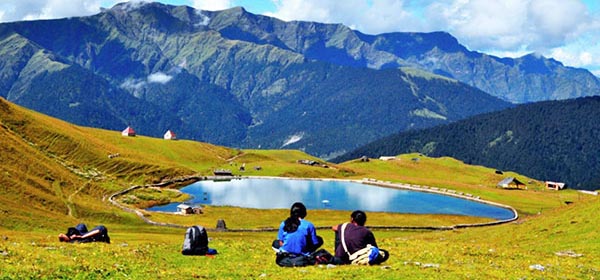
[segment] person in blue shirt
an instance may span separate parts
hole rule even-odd
[[[323,243],[323,239],[317,235],[315,226],[309,221],[305,219],[307,212],[306,207],[300,202],[295,202],[290,209],[290,215],[286,220],[282,222],[279,228],[277,240],[274,241],[272,245],[274,250],[278,253],[276,263],[282,266],[286,266],[291,261],[294,266],[302,266],[306,260],[303,256],[308,257],[318,249]]]

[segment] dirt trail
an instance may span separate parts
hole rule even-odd
[[[75,191],[76,192],[71,193],[65,202],[66,205],[68,209],[68,215],[72,217],[73,217],[74,208],[74,204],[72,200],[73,196],[74,196],[89,185],[89,181],[82,186]]]

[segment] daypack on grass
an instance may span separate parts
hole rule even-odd
[[[196,225],[188,228],[185,235],[184,240],[182,251],[182,255],[205,255],[209,253],[208,242],[208,236],[205,228],[201,226]]]
[[[320,249],[308,255],[298,255],[290,253],[284,252],[278,252],[276,255],[276,264],[283,267],[296,267],[312,265],[319,264],[329,264],[333,260],[333,256],[329,252],[324,249]]]
[[[350,260],[352,264],[363,265],[365,265],[374,264],[378,257],[380,253],[379,249],[369,244],[364,248],[362,249],[357,251],[349,256],[349,260]]]

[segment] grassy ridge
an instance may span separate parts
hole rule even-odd
[[[557,192],[546,190],[542,182],[511,172],[504,172],[504,174],[496,174],[495,169],[479,166],[469,165],[457,160],[445,157],[441,158],[431,158],[415,154],[398,155],[397,160],[388,161],[374,160],[367,162],[355,160],[340,164],[345,168],[352,170],[356,173],[355,177],[365,176],[375,179],[449,189],[478,196],[484,199],[510,205],[517,209],[521,215],[535,214],[546,209],[558,207],[569,201],[574,201],[580,199],[580,195],[573,190]],[[527,190],[515,190],[503,189],[496,186],[504,177],[515,177],[526,184]]]
[[[165,278],[189,279],[204,278],[231,279],[265,278],[272,279],[321,279],[354,277],[384,279],[491,279],[590,279],[598,276],[600,268],[595,261],[600,254],[598,223],[592,213],[598,213],[600,204],[597,198],[570,191],[556,192],[543,190],[539,182],[513,173],[505,173],[528,183],[528,190],[502,190],[494,186],[502,177],[489,168],[468,165],[449,158],[428,158],[413,154],[401,156],[395,161],[348,162],[326,168],[296,164],[299,159],[317,159],[298,151],[238,150],[190,141],[168,141],[141,136],[133,138],[122,137],[118,132],[79,127],[20,108],[0,99],[0,184],[0,278],[37,278],[114,279]],[[215,168],[230,168],[237,174],[272,176],[324,177],[358,179],[366,177],[456,190],[514,206],[523,216],[518,222],[494,227],[466,229],[442,232],[375,231],[380,246],[391,251],[393,255],[386,266],[282,269],[276,266],[270,244],[275,232],[210,232],[211,245],[221,253],[214,258],[186,257],[179,255],[184,229],[156,227],[145,224],[136,216],[108,204],[105,199],[107,195],[135,184],[146,184],[181,175],[208,174]],[[201,224],[213,229],[217,219],[225,219],[229,228],[275,228],[287,214],[287,210],[263,210],[207,206],[203,215],[179,216],[156,213],[147,214],[151,219],[184,225]],[[368,225],[447,225],[481,221],[481,218],[434,215],[407,215],[388,213],[369,213]],[[91,226],[101,223],[109,228],[113,244],[64,244],[57,241],[56,235],[77,222],[85,222]],[[310,209],[308,218],[318,226],[325,227],[347,220],[349,212]],[[325,248],[332,251],[333,236],[327,229],[318,232],[325,238]],[[580,257],[560,257],[556,253],[573,250]],[[528,267],[537,264],[544,267],[544,272]],[[108,154],[120,153],[120,157],[110,159]],[[247,171],[238,171],[243,163]]]

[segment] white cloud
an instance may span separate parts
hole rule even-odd
[[[162,72],[155,72],[157,73],[153,73],[148,76],[147,79],[149,83],[156,83],[165,84],[169,82],[173,77]]]
[[[512,51],[523,47],[529,51],[542,51],[562,45],[590,30],[594,21],[590,16],[584,4],[579,0],[507,0],[503,1],[487,0],[468,1],[464,0],[447,0],[433,3],[427,6],[426,18],[435,22],[434,28],[448,31],[459,38],[463,42],[473,49],[487,50],[492,49],[507,51]]]
[[[212,11],[221,10],[227,9],[233,7],[233,1],[231,0],[192,0],[192,7],[196,8],[196,9]]]
[[[138,97],[139,94],[148,84],[153,83],[165,84],[172,80],[173,76],[168,75],[162,72],[157,72],[147,76],[146,79],[140,78],[142,79],[136,79],[130,78],[126,79],[123,83],[121,83],[120,87],[132,93]]]
[[[126,80],[119,86],[122,88],[132,92],[135,91],[137,91],[143,88],[146,84],[146,82],[142,80],[138,79],[131,79],[131,78]]]
[[[26,20],[52,19],[81,16],[87,16],[99,13],[102,7],[111,7],[118,3],[127,2],[126,8],[135,8],[145,3],[151,2],[154,0],[2,0],[0,3],[0,22],[6,22]]]
[[[48,19],[92,15],[100,12],[101,0],[82,0],[78,1],[70,0],[3,0],[0,4],[0,21],[3,22],[27,20]]]
[[[139,8],[142,6],[151,2],[151,0],[130,0],[128,1],[124,1],[126,2],[125,5],[121,6],[119,6],[120,9],[126,12],[130,12]]]
[[[407,11],[405,7],[407,1],[403,0],[380,0],[376,1],[358,0],[348,0],[344,1],[330,0],[273,0],[277,10],[274,12],[265,14],[287,21],[298,20],[313,21],[327,23],[342,23],[352,28],[362,32],[371,34],[404,30],[414,30],[423,24],[422,20]]]
[[[523,43],[518,30],[523,27],[526,12],[525,1],[519,0],[496,1],[492,0],[480,0],[478,1],[442,1],[433,3],[426,8],[425,18],[431,19],[436,27],[448,31],[457,36],[463,41],[467,40],[478,47],[492,45],[496,47],[501,45],[501,49],[518,47]]]
[[[524,56],[533,52],[530,51],[523,46],[522,47],[516,50],[489,50],[485,52],[487,54],[499,57],[510,57],[514,58]]]
[[[578,48],[574,50],[572,46],[555,48],[550,51],[547,55],[556,59],[562,62],[567,65],[577,67],[586,67],[584,68],[594,67],[594,65],[600,65],[600,45],[596,43],[596,45],[584,50]]]
[[[126,80],[119,86],[123,89],[129,92],[134,96],[138,98],[140,98],[142,91],[147,84],[147,82],[142,79],[134,79],[130,78]]]
[[[299,141],[304,137],[304,132],[302,132],[292,135],[286,139],[281,147],[282,148],[286,146],[290,145]]]
[[[593,58],[592,54],[588,52],[581,52],[578,57],[579,57],[579,59],[583,65],[588,65],[592,63],[594,61]]]
[[[210,22],[210,17],[206,16],[208,15],[203,14],[201,9],[197,9],[196,12],[200,19],[193,25],[198,26],[208,26]]]

